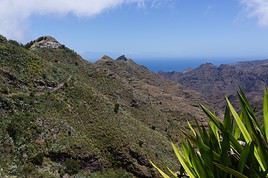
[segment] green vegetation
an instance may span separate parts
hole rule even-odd
[[[39,165],[40,167],[43,163],[44,158],[44,154],[43,153],[39,153],[32,158],[32,163],[35,165]]]
[[[34,43],[39,42],[43,40],[46,40],[48,38],[46,36],[42,36],[33,41],[31,41],[26,44],[25,43],[25,48],[29,49]]]
[[[80,169],[80,165],[79,161],[71,159],[69,159],[64,162],[65,168],[65,172],[71,175],[77,174],[78,173]]]
[[[244,93],[240,90],[238,94],[240,100],[241,112],[239,115],[226,97],[227,105],[223,122],[213,113],[203,106],[201,106],[209,119],[208,129],[198,124],[197,123],[196,128],[189,124],[190,133],[184,133],[186,138],[180,145],[179,147],[174,144],[172,144],[173,149],[181,165],[181,170],[178,174],[169,169],[169,175],[162,171],[154,163],[153,165],[164,178],[175,177],[180,177],[184,176],[192,178],[229,178],[233,177],[244,178],[261,178],[268,177],[268,94],[266,89],[264,94],[263,109],[264,123],[262,127],[257,121],[254,111],[250,105]]]
[[[7,42],[7,40],[4,36],[0,35],[0,42],[5,43],[3,42]]]
[[[120,105],[117,103],[114,105],[114,112],[117,113],[119,112]]]
[[[172,158],[172,149],[168,147],[169,143],[166,132],[169,125],[168,119],[172,120],[176,115],[167,114],[168,110],[162,112],[155,103],[149,101],[156,98],[150,97],[149,88],[141,89],[134,89],[125,74],[128,70],[138,72],[139,66],[129,66],[119,61],[112,61],[114,68],[108,69],[109,65],[99,64],[92,64],[84,60],[74,52],[67,48],[48,49],[44,48],[27,49],[0,36],[0,150],[0,177],[8,177],[12,176],[23,177],[59,177],[65,174],[86,175],[98,177],[155,177],[155,172],[147,159],[151,158],[156,164],[175,165],[176,159]],[[130,80],[142,82],[134,85],[144,86],[144,82],[140,78],[136,79],[136,74],[126,74],[134,77]],[[67,159],[75,160],[81,164],[66,164]],[[138,107],[132,107],[131,103],[134,97],[138,102]],[[69,165],[76,165],[74,170],[65,167]],[[161,93],[160,89],[154,87],[156,93]],[[153,123],[156,129],[151,129]],[[186,115],[186,111],[180,112]],[[171,100],[168,95],[167,101]],[[144,73],[143,70],[137,73]]]
[[[133,178],[133,175],[130,174],[123,170],[114,170],[110,169],[112,170],[102,171],[91,174],[89,178]]]

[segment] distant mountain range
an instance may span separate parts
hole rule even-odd
[[[262,98],[264,90],[264,87],[268,85],[268,60],[260,60],[256,61],[252,61],[240,62],[236,64],[233,64],[216,66],[210,63],[204,64],[195,69],[183,72],[161,72],[159,73],[163,78],[171,80],[176,82],[192,90],[199,92],[215,107],[219,108],[223,108],[225,105],[224,97],[228,95],[232,101],[237,101],[236,96],[237,90],[241,87],[249,98],[257,108],[256,108],[260,113],[262,105]]]
[[[157,74],[152,72],[145,67],[137,64],[132,60],[122,56],[115,60],[107,56],[103,57],[95,63],[90,63],[52,37],[45,36],[23,45],[0,36],[0,160],[0,177],[10,176],[25,177],[60,177],[77,174],[82,176],[99,177],[136,177],[145,178],[160,177],[148,161],[152,160],[159,165],[167,165],[175,170],[176,160],[173,155],[170,145],[170,140],[177,142],[180,138],[179,130],[184,128],[188,120],[192,122],[194,117],[201,123],[206,124],[205,116],[198,106],[198,103],[208,104],[199,93],[188,89],[179,84],[164,79]]]

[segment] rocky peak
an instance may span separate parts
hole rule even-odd
[[[129,59],[124,55],[119,56],[116,60],[119,61],[128,61]]]
[[[194,70],[190,67],[190,68],[185,69],[182,73],[184,74],[190,72]]]
[[[107,65],[111,66],[109,65],[114,65],[114,61],[113,58],[110,57],[106,55],[103,56],[94,63],[96,64]]]
[[[200,68],[212,68],[216,67],[214,64],[210,63],[206,63],[201,65],[200,64]]]
[[[112,61],[114,60],[110,57],[106,55],[102,56],[100,60],[105,61]]]
[[[50,36],[42,36],[35,40],[30,42],[27,45],[26,43],[26,47],[31,49],[42,48],[46,48],[55,49],[64,47],[64,45],[60,44],[56,39]]]

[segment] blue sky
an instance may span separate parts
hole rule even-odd
[[[11,31],[16,31],[17,35],[11,35],[9,30],[2,32],[9,37],[17,39],[23,42],[30,40],[42,35],[49,35],[53,36],[69,47],[88,57],[94,58],[98,55],[106,53],[115,56],[121,54],[126,54],[132,57],[143,58],[163,57],[176,58],[196,58],[200,59],[205,58],[268,58],[268,29],[266,21],[268,21],[267,15],[264,11],[268,9],[266,0],[153,0],[131,0],[134,2],[129,2],[122,0],[116,0],[115,4],[108,4],[98,10],[99,6],[96,6],[97,12],[93,11],[88,11],[79,6],[74,10],[68,10],[64,11],[45,4],[39,4],[45,7],[41,9],[41,13],[37,13],[28,6],[21,13],[26,16],[20,19],[16,17],[6,15],[6,21],[13,20],[11,24],[15,26]],[[101,0],[105,4],[114,0]],[[87,1],[93,3],[98,1],[91,0]],[[262,10],[262,6],[266,6],[267,9]],[[79,0],[85,3],[87,0]],[[19,0],[9,0],[14,2]],[[17,16],[22,16],[19,12]],[[30,2],[33,0],[25,0]]]

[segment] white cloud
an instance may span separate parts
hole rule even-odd
[[[145,0],[0,0],[0,34],[4,35],[10,38],[21,40],[25,34],[27,30],[27,23],[31,16],[38,15],[59,15],[63,16],[67,14],[72,14],[78,17],[88,17],[93,16],[99,14],[104,11],[118,6],[131,3],[135,3],[139,6],[143,6]]]
[[[259,25],[264,26],[268,26],[268,0],[241,0],[241,3],[246,6],[247,9],[249,13],[250,18],[251,17],[256,17],[258,20]]]

